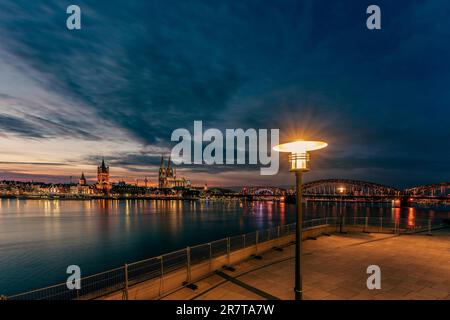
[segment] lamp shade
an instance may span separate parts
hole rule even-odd
[[[280,152],[300,153],[304,153],[310,151],[318,150],[326,147],[329,145],[325,142],[321,141],[315,141],[297,140],[297,141],[281,144],[278,145],[274,147],[274,150]]]
[[[290,152],[289,160],[291,167],[290,171],[309,171],[309,159],[310,161],[309,152],[310,151],[318,150],[327,147],[328,143],[321,141],[314,141],[299,140],[295,141],[278,145],[273,148],[275,151],[282,152]]]

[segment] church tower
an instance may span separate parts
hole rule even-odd
[[[163,188],[165,186],[166,170],[164,166],[164,158],[162,155],[161,160],[161,162],[159,172],[159,188]]]
[[[79,180],[79,185],[81,186],[85,186],[87,185],[87,181],[84,175],[84,172],[82,172],[81,178]]]
[[[168,163],[166,171],[166,176],[169,178],[174,178],[174,173],[171,162],[171,158],[169,155]]]
[[[107,192],[111,187],[109,180],[109,166],[106,166],[104,159],[102,159],[102,163],[101,164],[97,169],[97,188]]]
[[[169,155],[167,166],[165,166],[164,157],[161,157],[161,163],[159,171],[159,188],[163,189],[166,188],[185,187],[190,186],[190,181],[183,178],[177,178],[176,173],[176,168],[174,168],[170,157]]]

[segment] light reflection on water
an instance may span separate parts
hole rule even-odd
[[[66,281],[65,271],[68,265],[76,264],[81,267],[82,275],[87,275],[135,261],[176,250],[185,247],[273,226],[295,222],[295,205],[273,202],[262,202],[244,203],[237,201],[227,202],[132,200],[103,200],[81,201],[29,200],[0,199],[0,294],[7,295]],[[305,220],[337,215],[342,209],[349,219],[354,216],[384,217],[393,220],[406,218],[408,225],[413,226],[416,218],[441,217],[450,217],[450,210],[415,208],[392,208],[388,206],[357,204],[321,203],[308,203],[304,211]]]

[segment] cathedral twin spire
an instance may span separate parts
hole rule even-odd
[[[167,166],[166,168],[165,165],[164,156],[162,156],[161,158],[160,171],[159,169],[160,177],[160,178],[165,177],[175,177],[176,172],[175,170],[177,169],[172,168],[171,158],[169,155]]]

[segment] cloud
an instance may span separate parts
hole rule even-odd
[[[0,115],[0,130],[14,133],[31,138],[41,138],[45,136],[46,130],[32,125],[31,123],[25,120],[18,118],[4,115]]]
[[[0,179],[4,180],[25,181],[30,181],[46,183],[68,183],[70,179],[70,176],[64,176],[58,175],[58,176],[47,174],[36,174],[24,173],[12,171],[0,171]]]
[[[15,164],[24,165],[43,166],[65,166],[67,165],[66,163],[62,163],[50,162],[52,163],[44,162],[16,162],[0,161],[0,164]]]
[[[60,16],[61,6],[52,7],[40,5],[9,5],[16,10],[23,10],[28,21],[18,25],[6,18],[3,27],[11,32],[6,43],[9,51],[24,61],[44,78],[43,82],[48,89],[70,97],[96,113],[100,117],[129,132],[142,142],[153,143],[167,139],[174,128],[187,125],[197,118],[206,119],[214,118],[215,110],[226,109],[227,102],[237,90],[240,82],[239,77],[231,62],[227,62],[226,57],[213,57],[205,51],[207,46],[206,35],[195,31],[198,26],[190,20],[168,12],[159,14],[181,25],[171,30],[161,28],[151,19],[141,20],[134,24],[128,24],[134,15],[151,8],[142,1],[135,7],[127,4],[124,10],[114,11],[100,6],[96,8],[97,15],[89,15],[95,9],[87,4],[80,4],[86,14],[83,19],[85,26],[78,36],[66,30],[56,32],[54,24]],[[44,36],[29,37],[30,31],[39,34],[45,32],[46,26],[55,31]],[[36,12],[46,11],[46,19],[37,18]],[[185,38],[186,46],[180,46],[179,38]],[[176,5],[173,9],[185,10],[184,6]],[[97,26],[110,26],[104,29]],[[190,33],[183,31],[195,29]]]
[[[178,127],[192,129],[193,120],[203,120],[205,128],[281,128],[282,139],[303,136],[327,140],[330,145],[318,159],[318,164],[330,174],[355,174],[363,180],[371,180],[370,175],[381,178],[374,170],[386,169],[394,180],[405,181],[405,168],[422,171],[414,174],[419,180],[427,175],[434,180],[449,180],[449,172],[443,164],[450,162],[450,153],[444,144],[450,139],[449,94],[446,85],[450,80],[450,45],[441,39],[448,38],[450,27],[442,3],[417,1],[399,4],[380,0],[383,16],[383,29],[372,33],[365,28],[366,4],[352,1],[288,1],[266,4],[251,0],[238,2],[172,1],[114,1],[104,2],[78,1],[82,11],[82,30],[69,32],[65,27],[65,2],[2,1],[0,5],[0,85],[0,129],[6,137],[10,134],[28,139],[52,139],[62,137],[69,139],[116,142],[113,149],[95,150],[79,157],[91,163],[101,152],[113,165],[138,172],[152,169],[159,164],[159,155],[171,149],[170,133]],[[193,173],[230,171],[227,167],[185,167]],[[252,170],[248,167],[235,167],[237,171]]]

